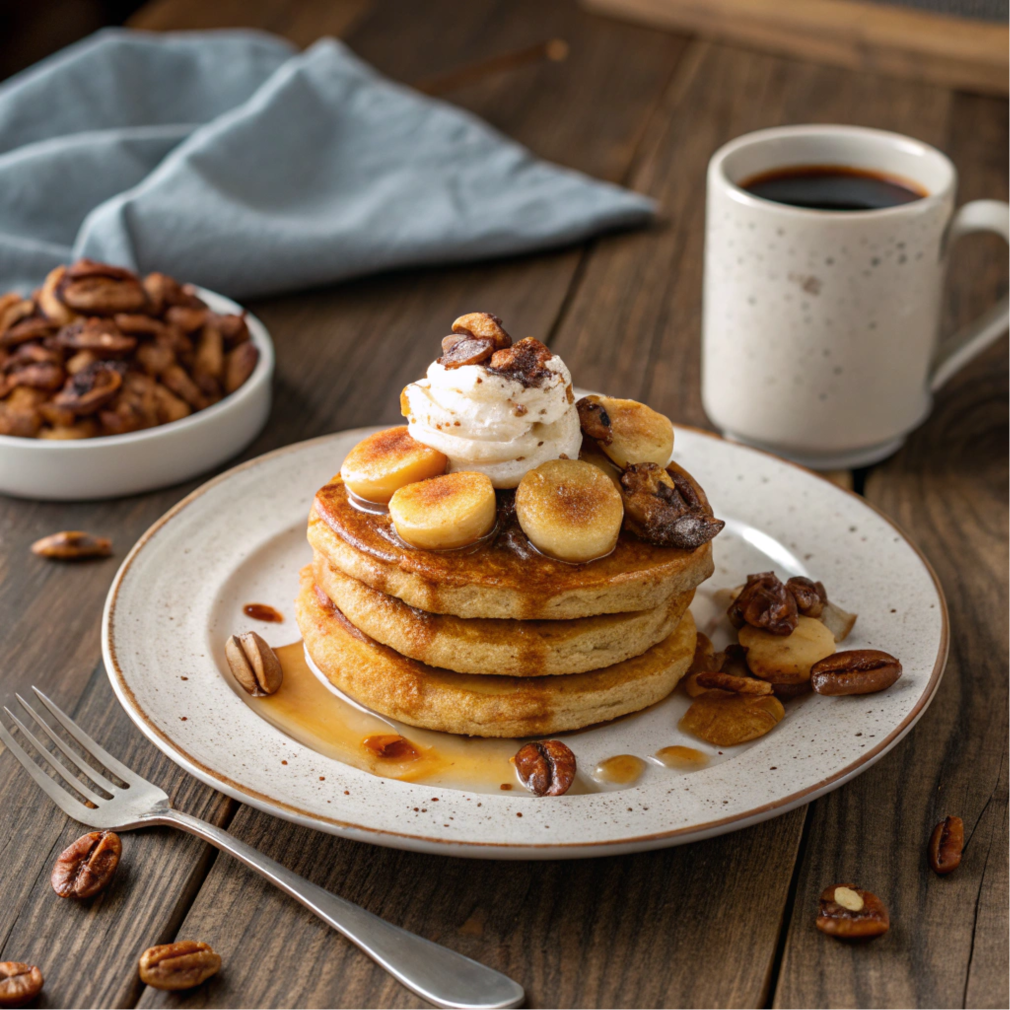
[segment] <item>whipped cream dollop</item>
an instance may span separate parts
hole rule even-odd
[[[407,418],[411,437],[449,457],[448,471],[472,471],[487,474],[495,488],[515,488],[527,472],[548,460],[566,457],[577,460],[581,445],[581,433],[569,370],[559,356],[553,355],[538,362],[535,376],[511,373],[478,363],[448,369],[437,361],[429,366],[426,378],[406,386],[401,399],[402,412]]]

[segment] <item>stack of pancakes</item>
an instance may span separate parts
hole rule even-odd
[[[440,552],[412,549],[398,538],[388,514],[362,511],[338,476],[317,493],[307,529],[314,559],[303,571],[296,615],[310,659],[335,687],[371,710],[413,726],[481,737],[525,737],[573,730],[638,711],[666,697],[688,669],[695,651],[696,629],[688,608],[696,587],[714,571],[710,543],[693,551],[655,546],[622,531],[616,549],[605,558],[579,565],[552,560],[533,549],[516,521],[511,492],[499,493],[499,523],[490,537],[462,550]]]

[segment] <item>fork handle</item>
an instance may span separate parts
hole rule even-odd
[[[395,926],[366,910],[319,887],[216,826],[181,811],[165,810],[144,822],[171,825],[202,838],[259,873],[313,912],[353,943],[406,987],[435,1006],[450,1008],[502,1008],[519,1006],[525,997],[523,988],[506,976],[454,951]]]

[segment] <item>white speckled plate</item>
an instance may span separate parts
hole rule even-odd
[[[711,592],[761,570],[808,575],[825,582],[833,600],[860,615],[846,648],[880,648],[900,657],[905,674],[890,690],[876,695],[836,698],[812,696],[787,704],[787,716],[768,736],[722,753],[682,734],[676,725],[688,702],[681,691],[648,711],[567,738],[579,760],[580,776],[606,756],[631,752],[649,761],[642,779],[628,787],[539,800],[518,790],[491,794],[377,777],[313,750],[267,722],[225,673],[224,640],[233,630],[254,627],[275,646],[297,639],[292,606],[299,568],[310,558],[303,531],[313,492],[339,469],[344,454],[370,430],[349,431],[287,447],[241,465],[200,487],[145,533],[123,564],[106,601],[102,651],[114,689],[135,722],[156,745],[187,771],[234,798],[291,821],[348,837],[390,846],[467,856],[519,858],[566,858],[621,853],[672,845],[731,831],[775,816],[844,784],[895,746],[921,716],[936,691],[947,655],[947,608],[934,572],[900,530],[863,500],[792,464],[693,429],[677,428],[675,459],[697,476],[727,527],[715,542],[716,575],[699,590],[692,608],[702,630],[716,617]],[[659,747],[681,742],[711,754],[711,764],[697,771],[668,770],[651,757]],[[251,601],[272,604],[289,617],[284,625],[258,624],[242,616],[242,605]]]

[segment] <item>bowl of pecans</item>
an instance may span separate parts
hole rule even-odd
[[[84,259],[51,272],[41,288],[28,297],[15,293],[0,295],[0,493],[45,500],[81,500],[122,496],[182,482],[212,468],[238,453],[260,432],[270,411],[273,347],[264,325],[229,299],[155,272],[141,277],[128,270]]]

